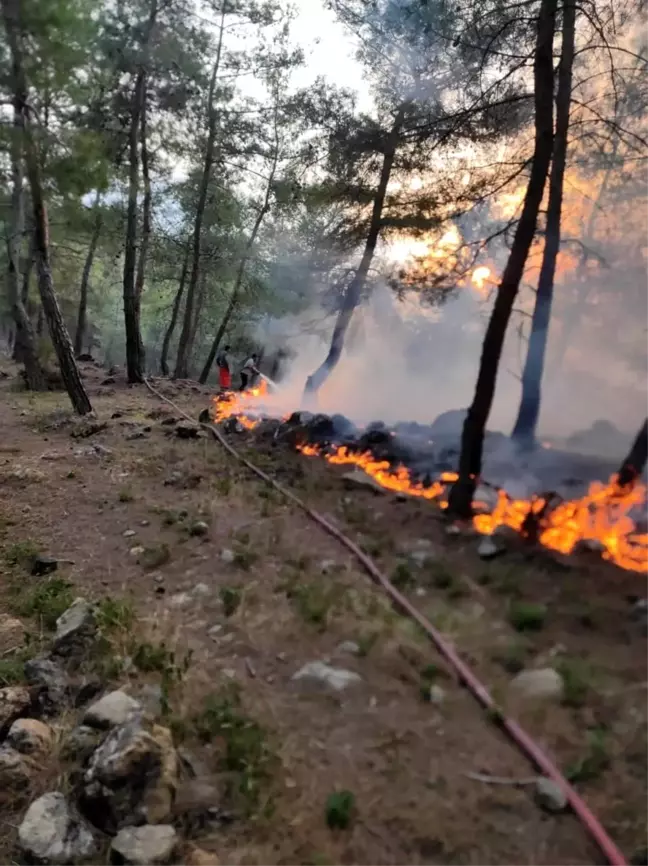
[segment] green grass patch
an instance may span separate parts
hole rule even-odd
[[[537,631],[541,630],[544,626],[548,612],[546,605],[538,603],[524,602],[513,601],[510,606],[508,613],[508,619],[513,628],[520,632]]]
[[[609,768],[611,761],[608,751],[607,731],[601,727],[588,731],[586,737],[586,750],[583,756],[566,768],[565,775],[568,780],[573,783],[581,783],[596,780]]]
[[[242,593],[241,589],[234,587],[226,586],[219,589],[219,595],[223,608],[224,613],[226,617],[230,617],[234,615],[240,606],[242,599]]]
[[[593,672],[590,666],[582,659],[571,657],[562,657],[556,667],[563,680],[563,694],[562,703],[567,706],[575,708],[582,707],[586,702],[593,690],[592,685]]]
[[[346,830],[351,824],[355,809],[355,796],[351,791],[343,790],[342,791],[334,792],[328,796],[325,806],[325,818],[327,826],[331,829]]]
[[[10,590],[9,603],[10,610],[18,616],[35,618],[42,622],[43,627],[49,630],[54,630],[58,618],[72,603],[75,597],[73,592],[71,583],[59,577],[54,577],[40,581],[36,586],[24,588],[19,585],[12,586]]]
[[[41,549],[37,543],[30,539],[25,540],[13,543],[7,546],[4,552],[4,558],[7,564],[13,568],[18,567],[29,570],[33,561],[40,553]]]

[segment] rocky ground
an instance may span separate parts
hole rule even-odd
[[[97,418],[75,421],[63,394],[30,395],[18,390],[8,363],[0,397],[0,782],[2,862],[249,863],[487,863],[582,864],[600,862],[600,855],[552,786],[534,780],[532,768],[457,682],[421,631],[395,612],[350,555],[306,516],[143,388],[130,388],[89,364],[82,367]],[[455,645],[496,697],[555,758],[630,860],[646,863],[646,618],[644,578],[590,558],[556,559],[512,543],[506,555],[484,562],[472,534],[448,535],[433,503],[399,499],[343,480],[344,470],[298,455],[288,445],[231,433],[241,451],[360,543],[391,578]],[[189,384],[161,383],[160,388],[195,418],[210,401],[209,391]],[[494,784],[492,776],[527,784]]]

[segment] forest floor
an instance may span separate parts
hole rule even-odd
[[[88,364],[82,368],[97,417],[108,425],[88,438],[78,438],[64,393],[33,395],[16,390],[11,365],[3,362],[10,377],[0,381],[0,614],[41,613],[28,627],[43,630],[43,598],[56,607],[58,593],[111,599],[118,626],[120,611],[135,611],[135,622],[123,613],[123,632],[107,667],[110,677],[135,695],[144,683],[162,682],[168,724],[233,815],[220,828],[193,828],[197,843],[225,863],[276,864],[590,864],[602,857],[572,813],[549,815],[535,803],[530,788],[486,783],[466,775],[473,772],[517,779],[533,776],[533,769],[456,680],[420,629],[396,613],[349,553],[298,509],[240,465],[211,437],[181,440],[166,420],[172,411],[143,387],[100,383],[106,373]],[[631,597],[646,597],[645,578],[598,561],[575,560],[572,567],[515,550],[487,564],[478,558],[474,537],[447,536],[434,505],[348,487],[339,470],[321,461],[238,437],[236,447],[356,540],[451,641],[497,698],[558,762],[627,857],[640,860],[646,844],[646,637],[631,613]],[[566,685],[562,700],[534,701],[518,696],[509,684],[520,669],[559,669]],[[313,660],[355,672],[362,678],[339,693],[307,691],[292,675]],[[160,381],[155,385],[196,419],[212,398],[208,388]],[[49,578],[21,577],[18,597],[14,585],[21,556],[33,549],[60,560],[59,570]],[[21,647],[0,646],[0,686],[12,681],[11,665],[25,654]],[[353,792],[355,803],[347,828],[327,826],[348,818],[343,791]],[[210,724],[224,715],[230,720],[210,743]]]

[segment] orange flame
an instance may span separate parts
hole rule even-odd
[[[648,534],[638,533],[629,513],[631,509],[644,503],[646,498],[646,486],[640,483],[624,488],[619,487],[614,476],[605,484],[597,481],[591,484],[588,493],[578,499],[563,502],[551,510],[547,508],[540,522],[539,543],[550,549],[569,555],[580,541],[591,541],[600,543],[603,558],[624,569],[644,573],[648,570]],[[329,453],[313,445],[302,445],[297,448],[305,456],[320,456],[333,465],[353,465],[359,467],[384,488],[393,492],[437,502],[442,509],[447,507],[446,495],[447,485],[457,479],[457,473],[445,472],[429,486],[413,481],[406,466],[393,467],[387,460],[378,460],[369,453],[356,453],[341,445]],[[491,534],[500,526],[507,526],[522,533],[527,516],[541,513],[547,504],[543,497],[535,497],[529,500],[513,500],[501,489],[493,512],[476,514],[473,518],[473,525],[480,534]],[[234,416],[245,427],[251,429],[259,422],[242,414],[245,406],[249,409],[249,400],[265,393],[264,383],[259,387],[239,395],[216,398],[216,423]],[[482,503],[474,502],[475,507],[482,508]]]

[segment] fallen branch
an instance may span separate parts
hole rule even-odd
[[[482,782],[487,784],[502,785],[508,785],[518,787],[528,786],[534,784],[537,780],[537,776],[517,779],[496,776],[475,772],[464,772],[462,775],[472,780]]]

